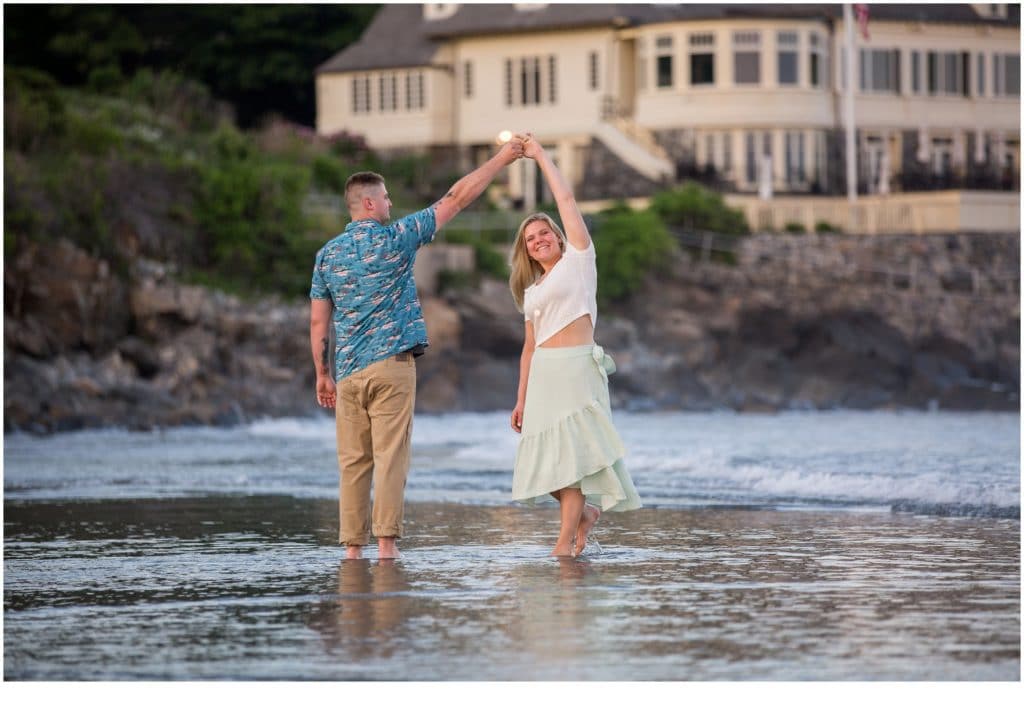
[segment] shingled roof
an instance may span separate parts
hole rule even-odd
[[[440,44],[427,36],[422,4],[389,4],[381,7],[359,40],[317,67],[316,73],[342,72],[375,69],[412,67],[429,65]]]
[[[425,21],[421,4],[391,4],[382,6],[360,40],[339,53],[317,68],[317,72],[339,72],[429,65],[441,43],[448,38],[613,26],[636,26],[664,22],[704,19],[755,18],[810,18],[837,19],[842,17],[842,4],[578,4],[550,3],[530,10],[517,9],[514,4],[461,4],[453,15],[444,19]],[[873,4],[869,5],[871,21],[907,21],[937,23],[1020,26],[1020,5],[1009,5],[1007,19],[982,18],[970,4]]]

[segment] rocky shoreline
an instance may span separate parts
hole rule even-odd
[[[707,410],[772,411],[789,409],[896,408],[1018,411],[1019,407],[1019,276],[1019,239],[1015,236],[960,234],[922,237],[763,235],[744,238],[733,265],[705,262],[680,252],[629,301],[601,313],[596,338],[616,359],[619,369],[611,384],[614,405],[633,410]],[[28,246],[5,265],[4,430],[42,432],[105,427],[137,429],[189,425],[233,425],[262,417],[315,416],[306,300],[247,300],[176,281],[166,265],[137,259],[126,276],[115,275],[108,264],[63,241],[52,247]],[[509,410],[515,398],[523,326],[503,282],[485,278],[478,286],[423,297],[431,347],[419,363],[418,412]]]

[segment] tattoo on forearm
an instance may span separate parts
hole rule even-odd
[[[435,208],[439,206],[447,199],[451,199],[455,197],[454,188],[446,193],[443,197],[431,206]]]
[[[321,358],[321,374],[325,375],[329,375],[328,361],[329,355],[329,341],[326,337],[321,340],[322,347]]]

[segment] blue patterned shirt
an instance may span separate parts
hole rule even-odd
[[[335,336],[335,379],[339,380],[380,360],[427,342],[427,335],[413,276],[413,266],[418,247],[433,240],[436,226],[434,209],[427,208],[386,225],[370,219],[351,222],[342,233],[325,244],[316,255],[310,299],[328,299],[332,301]]]

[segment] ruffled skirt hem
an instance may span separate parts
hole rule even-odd
[[[534,504],[551,499],[550,494],[566,487],[579,487],[590,503],[597,505],[604,511],[625,511],[641,508],[641,501],[623,462],[625,448],[612,421],[609,407],[600,395],[575,410],[565,407],[569,412],[536,430],[525,431],[516,454],[512,493],[513,499],[528,504]],[[544,413],[549,416],[560,413],[553,405],[566,397],[555,394],[546,397]],[[607,379],[598,375],[595,382],[606,392]],[[526,413],[529,420],[531,409],[528,397]],[[538,379],[531,368],[531,384]]]

